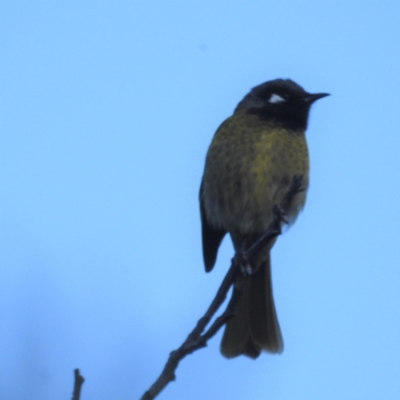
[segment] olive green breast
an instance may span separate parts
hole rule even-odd
[[[203,200],[207,218],[211,225],[223,228],[230,232],[245,234],[263,232],[271,222],[273,215],[273,208],[275,204],[279,204],[288,190],[293,176],[297,174],[303,175],[303,183],[307,188],[309,165],[307,147],[303,131],[291,131],[261,120],[255,115],[251,115],[243,111],[234,114],[223,123],[217,131],[208,150],[203,178]],[[305,203],[305,191],[297,195],[288,215],[289,219],[293,221]]]

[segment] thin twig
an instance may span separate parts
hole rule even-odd
[[[211,337],[209,331],[202,335],[201,334],[213,316],[221,305],[225,300],[228,292],[239,270],[233,262],[223,281],[217,293],[208,309],[202,318],[198,322],[196,326],[188,336],[182,345],[178,349],[171,352],[168,360],[161,374],[155,382],[146,393],[142,396],[141,400],[150,400],[155,398],[164,388],[169,382],[175,380],[175,371],[180,361],[187,355],[198,349],[206,346],[208,341],[203,339]],[[218,330],[226,321],[225,319],[217,329],[213,329],[214,335]]]
[[[231,265],[209,308],[201,319],[197,322],[196,326],[178,349],[171,352],[167,362],[161,374],[150,388],[142,397],[141,400],[152,400],[164,389],[167,384],[175,379],[175,372],[180,361],[187,355],[199,349],[207,346],[207,341],[216,334],[221,327],[231,318],[235,315],[235,308],[240,295],[240,282],[236,282],[236,278],[240,271],[242,271],[241,261],[250,259],[272,240],[277,236],[281,234],[281,225],[286,222],[285,218],[285,214],[289,209],[295,195],[303,190],[301,176],[294,176],[289,190],[280,205],[275,207],[273,220],[269,227],[259,239],[240,255],[235,254],[232,260]],[[232,297],[224,313],[216,319],[207,331],[203,335],[202,333],[214,315],[225,300],[228,292],[232,284],[234,288]]]
[[[80,373],[79,369],[75,369],[74,372],[74,388],[73,393],[72,400],[80,400],[80,396],[81,390],[84,380],[83,376],[80,375]]]

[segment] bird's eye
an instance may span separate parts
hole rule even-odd
[[[282,96],[276,94],[272,94],[268,101],[270,103],[276,103],[285,102],[286,100],[285,98],[281,97]]]

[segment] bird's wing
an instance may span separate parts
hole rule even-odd
[[[208,223],[205,211],[203,199],[203,181],[200,187],[199,201],[200,199],[200,209],[202,228],[202,234],[203,256],[205,267],[206,273],[212,270],[215,264],[217,255],[218,249],[223,238],[227,232],[222,229],[216,229]]]

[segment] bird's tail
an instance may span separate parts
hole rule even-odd
[[[270,259],[269,254],[261,263],[253,275],[243,281],[243,288],[239,298],[236,310],[236,315],[227,323],[221,344],[221,352],[225,357],[230,358],[243,354],[252,358],[257,358],[262,350],[272,353],[280,353],[283,349],[283,341],[278,321],[273,298],[271,275]]]

